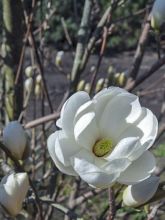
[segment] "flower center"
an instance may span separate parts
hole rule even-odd
[[[93,147],[93,154],[94,152],[95,156],[100,157],[102,157],[106,155],[107,154],[111,153],[113,149],[112,142],[112,140],[110,139],[102,139],[98,141],[97,141]]]

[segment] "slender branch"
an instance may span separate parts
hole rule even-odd
[[[114,191],[112,187],[110,187],[109,190],[109,213],[107,219],[108,220],[114,220],[116,212],[115,203]]]
[[[76,214],[71,210],[65,207],[60,204],[54,202],[54,201],[47,199],[42,199],[40,200],[42,203],[49,204],[54,208],[55,208],[63,213],[69,217],[74,220],[77,220],[78,218]]]
[[[43,124],[56,119],[60,116],[60,113],[56,112],[53,113],[46,116],[44,116],[42,117],[29,122],[24,126],[26,129],[32,128]]]
[[[156,61],[151,67],[151,68],[142,75],[135,80],[129,81],[126,86],[125,89],[129,90],[127,91],[132,91],[136,87],[147,79],[149,79],[147,78],[153,74],[165,64],[165,56],[163,56],[160,60]]]
[[[142,61],[146,46],[148,38],[150,27],[150,16],[148,17],[142,32],[140,37],[136,51],[134,58],[134,61],[132,66],[128,74],[132,79],[135,79],[139,71],[140,66]]]
[[[43,69],[39,54],[38,53],[37,47],[35,41],[32,30],[30,33],[30,42],[32,45],[33,50],[36,58],[39,71],[41,75],[44,89],[45,95],[47,99],[50,109],[50,110],[52,114],[54,110],[53,109],[53,108],[50,97],[49,95],[47,86],[45,78]]]
[[[89,22],[92,6],[92,1],[90,0],[85,0],[84,8],[80,28],[78,32],[78,41],[76,49],[76,53],[73,66],[71,73],[71,81],[73,85],[73,87],[75,87],[78,81],[80,76],[79,72],[82,59],[83,54],[85,49],[85,46],[89,30]]]

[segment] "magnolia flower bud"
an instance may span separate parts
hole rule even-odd
[[[165,23],[165,1],[163,0],[156,0],[154,3],[151,13],[151,24],[152,28],[157,29],[158,29],[163,25],[161,24]]]
[[[29,66],[25,68],[25,73],[27,77],[32,77],[33,73],[33,68],[34,70],[33,66]]]
[[[42,80],[41,74],[38,74],[36,78],[36,83],[40,84]]]
[[[28,175],[25,173],[18,173],[16,174],[11,174],[3,178],[0,184],[0,202],[1,204],[10,215],[15,216],[21,211],[22,207],[22,203],[27,193],[29,185]]]
[[[19,160],[23,158],[22,157],[24,153],[26,146],[27,139],[26,136],[25,132],[21,125],[18,121],[11,121],[5,128],[3,134],[3,141],[6,147],[12,154],[14,156]]]
[[[105,79],[104,78],[100,78],[97,82],[95,89],[95,93],[99,92],[103,87],[104,85]]]
[[[1,53],[2,57],[8,56],[7,55],[7,53],[10,52],[10,48],[9,45],[6,44],[6,43],[2,43],[4,44],[1,44]]]
[[[123,197],[123,201],[124,205],[132,207],[137,207],[145,203],[152,198],[156,191],[158,187],[159,183],[159,177],[155,176],[152,176],[147,179],[141,182],[134,185],[130,185],[124,190]]]
[[[113,66],[109,66],[108,68],[108,72],[109,74],[114,73],[114,69]]]
[[[114,77],[115,77],[116,84],[122,87],[125,85],[126,81],[126,76],[124,72],[120,73],[116,73]]]
[[[37,83],[35,86],[35,88],[34,92],[37,98],[40,96],[41,92],[41,85]]]
[[[91,86],[90,83],[86,83],[84,89],[88,94],[90,91]]]
[[[62,63],[62,58],[64,54],[64,51],[58,51],[56,56],[55,61],[56,66],[60,67]]]
[[[93,73],[96,69],[97,68],[93,65],[92,67],[91,65],[90,72]]]
[[[77,91],[82,91],[84,88],[85,84],[85,80],[81,80],[78,84],[77,87]]]
[[[28,77],[25,81],[24,86],[26,92],[29,93],[31,92],[33,84],[33,80],[31,76],[29,79]]]

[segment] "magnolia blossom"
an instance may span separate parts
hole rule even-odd
[[[158,123],[156,118],[150,110],[141,106],[138,97],[118,87],[111,87],[98,92],[92,100],[86,92],[78,92],[71,96],[65,103],[62,109],[60,118],[57,122],[57,126],[61,128],[61,130],[54,132],[48,139],[48,150],[55,164],[61,172],[70,175],[79,176],[90,185],[99,188],[107,187],[115,181],[128,185],[137,183],[144,180],[149,177],[155,168],[155,158],[148,150],[152,145],[157,135]]]
[[[24,130],[21,125],[18,121],[13,121],[9,123],[8,124],[5,128],[3,132],[3,141],[5,145],[10,151],[18,160],[22,159],[22,158],[27,146],[27,136]]]
[[[19,173],[15,174],[11,174],[7,176],[6,176],[1,180],[0,187],[0,204],[7,210],[10,215],[14,216],[18,214],[21,211],[22,207],[22,203],[25,198],[27,191],[28,191],[29,185],[28,177],[26,173]]]
[[[161,25],[165,22],[165,1],[163,0],[155,0],[151,13],[151,26],[154,28],[159,29]]]
[[[158,187],[159,183],[159,177],[155,176],[152,176],[147,179],[141,182],[134,185],[131,185],[127,187],[124,191],[123,196],[123,201],[124,205],[128,206],[135,207],[139,206],[145,203],[152,198],[156,191]]]

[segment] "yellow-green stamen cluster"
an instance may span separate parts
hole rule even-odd
[[[93,147],[93,153],[96,155],[94,156],[101,157],[102,157],[112,152],[113,149],[112,140],[108,139],[102,139],[98,141],[97,141]]]

